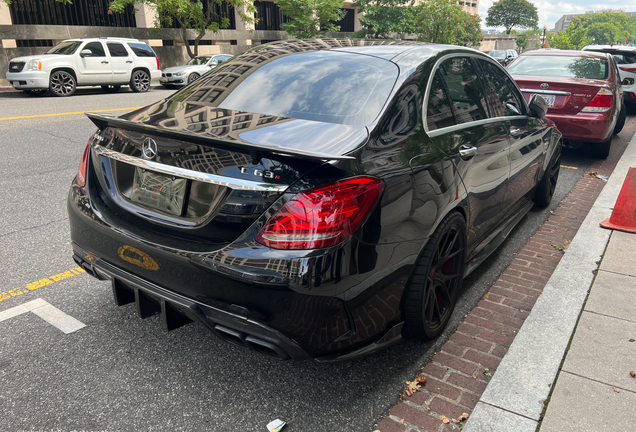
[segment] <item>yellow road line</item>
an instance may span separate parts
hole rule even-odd
[[[560,167],[565,168],[573,169],[577,170],[579,168],[571,166],[560,165]]]
[[[130,107],[128,108],[120,108],[97,110],[92,110],[73,112],[62,113],[46,114],[26,116],[21,116],[0,118],[0,121],[8,120],[25,119],[33,118],[50,117],[59,116],[74,115],[83,114],[89,112],[97,112],[95,113],[104,112],[132,110],[142,108],[140,107]]]
[[[77,267],[65,272],[54,275],[50,277],[38,280],[28,284],[23,288],[17,288],[4,292],[0,292],[0,302],[13,298],[37,289],[74,276],[79,275],[86,272],[81,267]]]

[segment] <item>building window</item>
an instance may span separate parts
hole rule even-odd
[[[9,6],[12,23],[24,25],[66,25],[112,27],[136,27],[135,13],[133,6],[128,6],[122,14],[112,12],[109,7],[111,0],[93,0],[75,1],[71,3],[65,4],[52,0],[12,0]]]
[[[162,46],[174,46],[174,40],[162,40]]]
[[[29,47],[53,47],[53,41],[51,40],[43,40],[39,39],[37,40],[16,40],[16,45],[18,48]]]
[[[255,30],[282,30],[281,25],[291,20],[288,17],[284,16],[277,4],[269,1],[255,1],[254,4],[257,10],[255,17],[258,20],[255,26]]]

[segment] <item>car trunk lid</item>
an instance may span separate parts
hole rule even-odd
[[[608,88],[604,80],[565,77],[548,77],[521,75],[513,75],[513,77],[521,89],[527,102],[533,94],[539,94],[544,97],[550,106],[547,113],[564,114],[577,114],[591,101],[601,88]]]

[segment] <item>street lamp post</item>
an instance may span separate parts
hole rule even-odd
[[[545,42],[547,26],[545,25],[544,24],[543,31],[542,44],[542,48],[545,47]]]

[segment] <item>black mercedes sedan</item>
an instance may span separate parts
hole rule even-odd
[[[67,200],[75,261],[97,279],[110,281],[116,305],[134,303],[141,319],[159,313],[166,331],[196,320],[226,341],[278,359],[313,359],[324,362],[343,360],[368,354],[406,337],[434,339],[448,322],[461,290],[462,280],[497,247],[533,205],[546,206],[552,198],[560,168],[561,134],[545,116],[546,102],[538,95],[527,102],[507,72],[491,57],[469,48],[395,41],[343,40],[285,40],[258,46],[216,68],[168,98],[120,117],[88,114],[98,129],[88,142]]]

